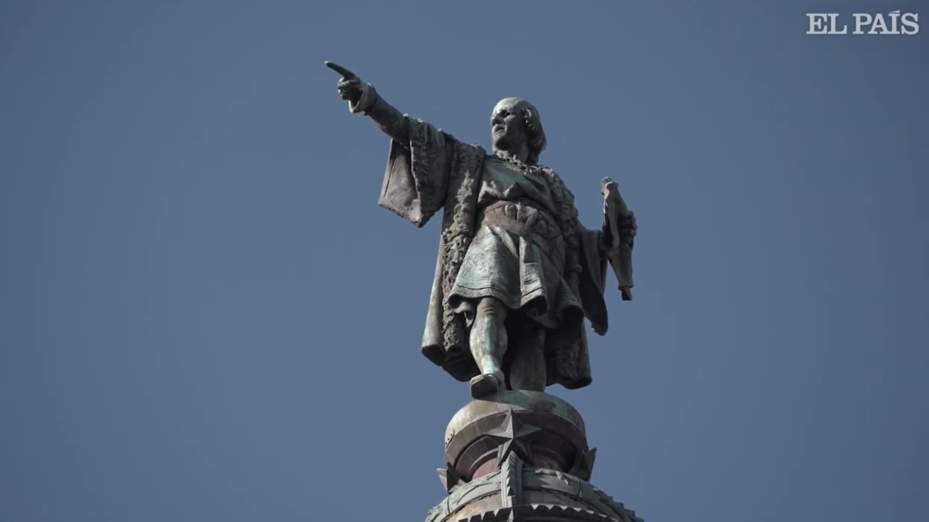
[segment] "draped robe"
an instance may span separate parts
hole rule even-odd
[[[409,126],[409,143],[402,143],[392,140],[380,197],[379,205],[422,228],[440,209],[444,209],[438,255],[421,348],[424,355],[459,381],[467,381],[479,373],[469,347],[468,322],[464,314],[450,306],[449,299],[465,257],[477,231],[479,214],[478,201],[487,154],[480,146],[465,143],[421,120],[407,118]],[[603,297],[607,261],[602,253],[601,231],[586,230],[577,220],[575,212],[573,230],[561,230],[562,234],[576,234],[580,270],[571,290],[582,306],[584,315],[593,323],[601,325],[604,334],[607,326],[607,312]],[[546,337],[547,385],[560,384],[570,390],[590,385],[591,375],[585,327],[580,323],[549,328]],[[543,167],[550,176],[555,174]]]

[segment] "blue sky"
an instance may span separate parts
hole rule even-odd
[[[552,390],[582,412],[599,455],[592,481],[650,521],[776,522],[784,519],[918,522],[929,509],[928,247],[927,37],[817,37],[805,35],[807,11],[874,12],[929,10],[927,2],[538,1],[398,2],[197,1],[177,2],[31,0],[0,3],[0,519],[11,522],[313,521],[418,520],[445,496],[436,476],[446,422],[468,399],[468,391],[422,357],[419,347],[438,238],[438,221],[419,230],[376,205],[389,142],[369,121],[348,112],[324,59],[351,68],[402,111],[432,122],[467,141],[489,145],[488,118],[496,100],[521,96],[538,106],[550,143],[540,160],[559,172],[576,195],[581,218],[591,228],[600,222],[599,179],[612,175],[638,218],[635,301],[623,302],[610,290],[611,332],[591,342],[594,383],[581,391]]]

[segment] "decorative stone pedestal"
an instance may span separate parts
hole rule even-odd
[[[449,423],[445,439],[446,468],[438,471],[448,493],[446,500],[431,510],[425,522],[643,522],[635,514],[589,483],[596,451],[588,447],[584,423],[579,413],[565,401],[542,392],[504,391],[484,400],[473,401],[460,410]]]

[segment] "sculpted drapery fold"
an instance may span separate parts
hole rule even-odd
[[[409,143],[402,144],[392,139],[379,205],[395,213],[419,227],[424,226],[439,209],[444,209],[438,256],[422,343],[422,352],[434,363],[442,367],[457,380],[466,381],[478,372],[470,353],[467,327],[463,317],[452,312],[446,304],[463,259],[473,237],[476,220],[476,202],[485,152],[481,147],[463,143],[429,124],[415,119],[408,119]]]
[[[468,330],[463,315],[452,312],[447,301],[462,263],[476,231],[478,214],[477,201],[486,152],[479,146],[462,143],[449,134],[419,120],[408,118],[408,143],[391,140],[390,153],[378,204],[421,228],[440,210],[444,210],[438,256],[422,343],[423,354],[459,381],[466,381],[479,373],[469,348]],[[566,279],[583,304],[585,315],[605,333],[607,318],[603,295],[605,263],[602,257],[600,231],[585,230],[577,220],[572,197],[554,172],[545,168],[553,186],[565,195],[561,217],[563,232],[572,234],[572,263],[566,264]],[[584,328],[575,326],[548,336],[546,352],[551,354],[547,379],[549,385],[558,383],[570,389],[584,387],[591,382],[589,356]]]

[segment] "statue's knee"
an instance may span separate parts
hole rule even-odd
[[[495,298],[489,297],[485,297],[479,301],[477,308],[477,314],[496,323],[502,323],[506,318],[508,310],[504,304]]]

